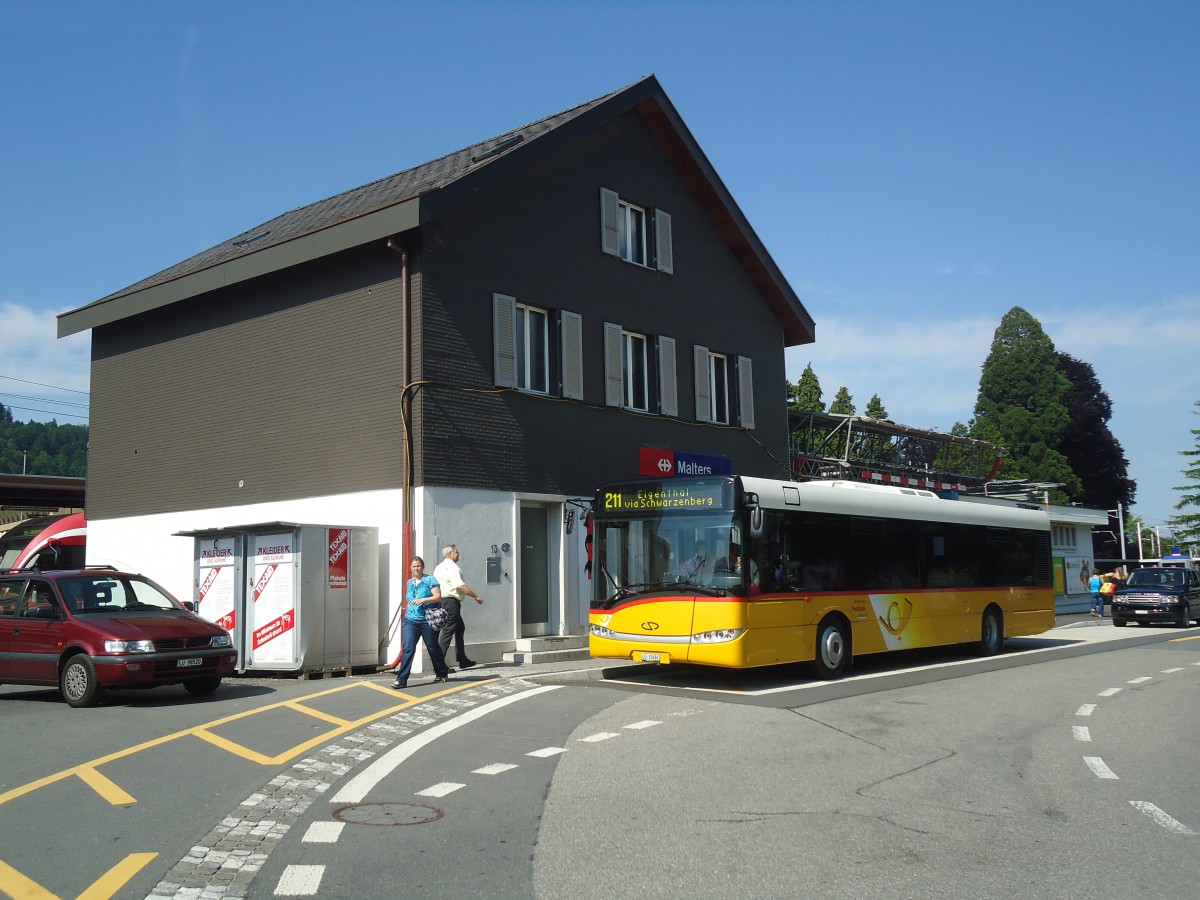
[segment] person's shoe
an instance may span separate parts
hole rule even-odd
[[[396,690],[407,689],[407,682],[393,682],[390,686],[392,689]]]
[[[475,666],[479,663],[469,660],[465,662],[460,664],[458,668],[461,670],[467,669]]]
[[[434,683],[446,683],[450,680],[448,676],[438,677],[434,679]]]
[[[1097,611],[1093,608],[1090,612],[1091,617],[1097,617],[1098,615]]]

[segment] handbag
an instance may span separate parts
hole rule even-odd
[[[426,621],[437,631],[447,624],[449,617],[449,611],[439,603],[437,604],[427,604],[423,605]]]

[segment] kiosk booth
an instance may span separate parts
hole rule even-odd
[[[377,528],[273,522],[178,533],[194,538],[194,602],[197,614],[228,629],[238,650],[238,671],[257,670],[297,673],[330,672],[380,664],[378,637],[380,633],[378,541]]]

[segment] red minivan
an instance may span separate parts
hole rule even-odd
[[[143,576],[102,567],[75,570],[27,571],[0,575],[0,683],[57,686],[70,707],[94,706],[108,688],[141,688],[179,683],[195,696],[211,694],[234,669],[237,655],[227,631],[186,609],[164,589]]]

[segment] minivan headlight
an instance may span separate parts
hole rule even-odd
[[[147,640],[124,641],[118,640],[106,640],[103,645],[107,653],[121,654],[126,653],[151,653],[155,652],[153,641]]]
[[[232,646],[231,636],[228,634],[213,636],[211,644],[212,648],[227,648]]]

